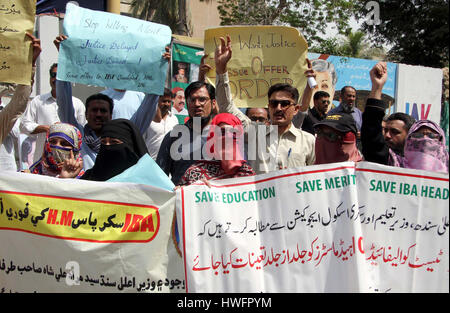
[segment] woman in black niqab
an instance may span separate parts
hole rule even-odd
[[[140,158],[148,152],[146,145],[139,131],[133,123],[127,119],[114,119],[105,124],[102,128],[101,135],[101,146],[94,165],[91,169],[87,170],[81,179],[97,181],[105,181],[123,172],[123,171],[136,164]]]

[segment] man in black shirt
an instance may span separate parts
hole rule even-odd
[[[325,118],[327,109],[330,103],[330,96],[327,92],[323,91],[317,91],[313,97],[314,107],[308,109],[308,113],[304,120],[301,129],[315,135],[315,131],[314,126],[317,123],[321,121]]]

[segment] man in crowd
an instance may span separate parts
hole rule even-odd
[[[264,173],[282,168],[297,167],[314,164],[315,159],[314,148],[315,140],[314,136],[295,127],[292,123],[293,117],[298,113],[300,106],[298,103],[299,95],[298,90],[290,85],[280,83],[270,87],[268,93],[268,108],[271,125],[277,127],[268,127],[263,134],[258,133],[259,136],[265,136],[265,147],[258,146],[255,154],[249,146],[248,147],[248,161],[251,167],[258,173]],[[241,121],[247,134],[248,134],[252,123],[250,119],[244,114],[232,103],[231,94],[227,70],[227,64],[232,55],[231,40],[228,35],[225,43],[225,38],[220,38],[221,42],[215,52],[217,102],[221,112],[226,112],[236,115]],[[247,138],[248,145],[255,141],[256,138]]]
[[[42,95],[37,96],[32,100],[23,114],[20,126],[21,132],[28,135],[32,135],[36,134],[36,149],[34,153],[33,162],[35,162],[40,159],[42,155],[47,132],[50,126],[56,122],[60,122],[58,111],[59,104],[56,99],[56,86],[55,86],[57,70],[57,65],[56,63],[51,66],[49,71],[50,75],[50,81],[51,91]],[[79,123],[83,125],[86,123],[85,112],[85,107],[82,101],[78,98],[72,97],[72,102],[74,107],[76,119]]]
[[[173,97],[172,93],[169,89],[165,88],[163,95],[159,97],[158,104],[155,116],[147,131],[145,132],[143,136],[147,146],[148,151],[151,157],[156,160],[162,141],[165,135],[172,130],[174,126],[178,124],[178,120],[176,116],[171,112],[171,101]]]
[[[181,178],[189,167],[197,161],[204,158],[202,154],[203,147],[206,143],[206,137],[207,131],[202,131],[209,126],[214,112],[215,88],[211,85],[202,81],[198,81],[190,84],[185,91],[185,97],[187,101],[187,105],[189,118],[185,125],[175,126],[171,132],[167,133],[162,142],[157,157],[156,161],[161,168],[166,174],[171,176],[171,180],[175,185],[179,184]]]
[[[403,152],[406,138],[411,126],[415,123],[415,119],[411,116],[405,113],[399,112],[390,115],[386,118],[385,125],[383,131],[383,136],[388,147],[393,150],[397,154],[403,156]]]
[[[269,116],[268,110],[265,108],[248,108],[245,113],[250,120],[254,122],[266,124],[264,125],[270,125]]]
[[[362,123],[362,113],[356,106],[356,89],[351,86],[344,86],[340,92],[340,105],[337,107],[329,111],[328,114],[344,113],[348,113],[352,115],[358,128],[358,132],[360,132]]]
[[[321,121],[325,118],[328,108],[330,104],[330,96],[327,92],[323,91],[317,91],[314,95],[313,100],[314,98],[314,107],[308,109],[308,112],[304,120],[301,129],[315,135],[316,133],[314,125]]]

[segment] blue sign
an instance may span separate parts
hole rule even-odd
[[[355,88],[357,92],[357,104],[362,110],[364,106],[368,95],[371,89],[371,81],[369,71],[380,61],[373,60],[345,57],[329,55],[323,55],[315,53],[308,53],[308,59],[313,60],[322,59],[333,66],[322,66],[321,70],[323,71],[325,67],[327,71],[332,72],[332,82],[333,86],[332,90],[334,91],[333,102],[335,106],[339,106],[339,102],[340,90],[345,86],[351,86]],[[396,79],[398,64],[387,61],[388,79],[382,90],[382,99],[391,105],[392,107],[395,103]]]
[[[110,13],[84,9],[68,2],[63,27],[63,33],[69,38],[61,43],[58,62],[57,79],[67,81],[91,85],[101,86],[119,89],[132,90],[162,95],[168,67],[168,61],[162,58],[166,46],[170,44],[171,38],[171,31],[168,26]]]

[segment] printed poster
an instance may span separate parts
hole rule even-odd
[[[219,27],[205,30],[205,52],[209,55],[206,63],[214,68],[208,72],[207,80],[215,86],[215,76],[214,51],[220,43],[220,38],[230,34],[232,47],[232,57],[227,66],[233,102],[238,107],[267,107],[267,94],[269,87],[277,83],[287,83],[297,88],[301,95],[306,85],[306,78],[304,73],[307,69],[306,59],[308,46],[304,37],[295,28],[284,26],[235,26],[231,27]]]
[[[313,92],[321,91],[325,91],[330,94],[330,98],[332,102],[330,109],[339,106],[340,102],[340,90],[345,86],[353,86],[356,90],[356,107],[363,112],[371,89],[370,71],[379,61],[373,60],[345,57],[313,53],[308,53],[308,58],[312,63],[312,67],[316,72],[316,80],[318,84]],[[382,99],[387,105],[387,113],[391,114],[395,112],[396,102],[396,84],[398,64],[387,61],[388,79],[382,90]],[[313,107],[313,98],[310,102],[310,107]]]
[[[177,191],[177,216],[182,235],[181,246],[186,276],[186,291],[192,293],[201,292],[232,293],[289,292],[381,292],[401,293],[406,292],[449,292],[449,286],[449,217],[448,204],[449,194],[448,175],[403,169],[362,162],[355,167],[353,161],[285,170],[249,177],[211,181],[212,189],[201,183],[184,187]]]
[[[198,39],[184,36],[174,36],[175,38],[172,44],[171,90],[174,96],[172,111],[177,117],[180,124],[184,124],[184,121],[188,115],[186,99],[185,98],[184,91],[189,84],[198,80],[200,62],[201,64],[201,59],[204,54],[202,45],[198,44]]]
[[[69,38],[61,43],[58,61],[58,71],[57,78],[61,80],[91,85],[138,91],[162,95],[164,86],[160,83],[165,81],[168,66],[168,62],[162,58],[166,46],[170,44],[171,38],[171,29],[167,26],[106,12],[96,11],[82,8],[68,2],[63,27],[63,33]]]
[[[9,0],[2,0],[0,6],[0,82],[17,83],[17,84],[30,85],[31,76],[32,70],[31,66],[32,60],[32,55],[31,40],[26,35],[26,33],[33,34],[36,8],[36,0],[21,0],[17,1]]]

